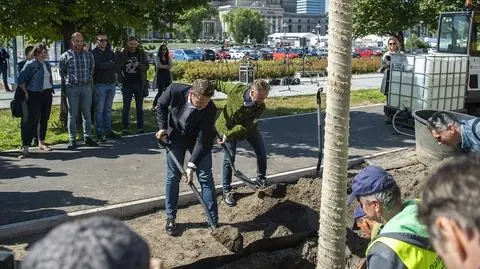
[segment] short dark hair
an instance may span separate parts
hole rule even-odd
[[[463,156],[448,160],[441,164],[428,178],[422,191],[418,214],[420,221],[426,225],[432,238],[442,240],[441,234],[436,228],[434,224],[437,217],[442,216],[447,217],[454,221],[467,233],[480,230],[480,200],[477,198],[480,197],[480,155],[471,155]]]
[[[137,41],[138,41],[137,37],[133,36],[129,36],[131,37],[128,37],[128,41],[134,41],[132,40]]]
[[[25,47],[24,53],[25,51],[25,56],[29,55],[30,53],[34,48],[34,46],[32,45],[28,45],[30,46]]]
[[[96,37],[101,36],[106,36],[106,33],[103,31],[99,31],[96,33]]]
[[[454,115],[448,112],[444,111],[438,111],[434,113],[433,113],[431,117],[427,120],[427,129],[430,131],[435,130],[436,132],[445,130],[447,129],[449,125],[457,125],[460,123],[459,122]]]
[[[212,97],[214,94],[215,90],[212,84],[209,80],[203,79],[196,79],[192,84],[191,91],[206,97]]]
[[[93,217],[91,218],[81,219],[63,224],[55,228],[42,239],[34,244],[22,263],[22,269],[62,269],[79,268],[102,269],[115,269],[119,268],[132,269],[149,269],[150,263],[150,253],[148,245],[142,238],[123,223],[117,220],[106,217]]]

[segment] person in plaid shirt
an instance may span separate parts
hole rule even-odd
[[[76,142],[76,119],[79,106],[84,120],[83,125],[84,141],[86,145],[93,146],[98,145],[90,138],[91,128],[91,114],[90,110],[92,101],[92,94],[91,83],[94,70],[94,58],[92,53],[84,49],[84,38],[81,33],[77,32],[71,35],[71,43],[72,47],[67,51],[61,55],[60,62],[60,74],[65,87],[67,97],[68,109],[68,129],[70,137],[70,142],[67,149],[74,149],[77,147]]]

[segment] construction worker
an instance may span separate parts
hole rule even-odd
[[[247,140],[254,150],[257,158],[257,180],[262,186],[266,186],[268,183],[266,179],[267,159],[263,138],[257,127],[257,119],[262,115],[266,108],[264,101],[268,96],[270,87],[266,81],[262,79],[257,79],[250,85],[238,83],[236,84],[225,83],[221,81],[216,81],[216,90],[221,92],[227,95],[227,100],[224,108],[215,123],[215,128],[220,136],[218,144],[225,144],[229,152],[224,152],[223,171],[222,181],[223,183],[223,201],[229,206],[235,206],[236,202],[231,191],[232,171],[232,166],[227,154],[231,155],[232,162],[234,162],[237,142],[243,140]]]
[[[427,121],[427,127],[430,131],[433,137],[437,140],[439,144],[443,144],[455,148],[459,151],[464,153],[473,152],[480,153],[480,128],[477,128],[478,123],[480,122],[480,118],[476,118],[468,120],[463,120],[461,121],[457,120],[455,116],[450,113],[444,111],[435,112]]]
[[[473,156],[462,156],[446,162],[437,170],[429,176],[425,185],[429,187],[423,189],[419,209],[419,217],[422,223],[426,224],[432,239],[433,246],[439,255],[445,262],[448,268],[453,268],[476,269],[480,268],[480,200],[478,199],[480,188],[480,156],[477,155]]]
[[[348,200],[348,204],[352,203],[355,199],[359,202],[367,217],[384,225],[377,236],[372,241],[367,249],[366,256],[366,268],[371,269],[398,269],[402,268],[415,269],[427,269],[445,268],[442,261],[430,246],[429,237],[426,226],[420,223],[417,218],[418,203],[414,200],[407,200],[402,203],[400,189],[391,175],[382,168],[377,166],[369,166],[364,169],[353,179],[352,188],[352,192]]]
[[[381,224],[367,217],[365,213],[361,207],[360,206],[356,208],[355,209],[353,214],[354,218],[354,222],[353,225],[352,230],[361,230],[365,237],[369,238],[373,238],[379,233],[381,226]]]

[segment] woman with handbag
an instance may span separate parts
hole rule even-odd
[[[31,55],[33,59],[28,61],[20,72],[16,82],[25,94],[27,109],[27,113],[23,115],[22,120],[21,132],[23,149],[19,158],[26,158],[29,154],[29,147],[36,131],[38,134],[38,149],[47,151],[52,150],[45,143],[46,132],[52,104],[53,86],[51,67],[47,61],[48,57],[48,48],[42,42],[34,45]]]

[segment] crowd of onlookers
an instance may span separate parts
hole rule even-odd
[[[81,33],[76,32],[71,37],[71,48],[61,55],[59,63],[59,69],[68,109],[68,125],[69,140],[68,149],[75,149],[77,145],[77,137],[76,130],[78,113],[82,115],[83,139],[85,145],[94,146],[108,138],[117,139],[122,136],[112,130],[112,107],[117,85],[121,85],[121,89],[123,101],[122,116],[122,135],[129,135],[129,115],[132,98],[135,100],[136,114],[136,133],[143,133],[144,120],[143,107],[144,97],[148,95],[150,84],[147,78],[147,71],[149,67],[149,60],[146,54],[138,45],[138,40],[134,37],[128,38],[127,45],[123,50],[117,53],[113,52],[108,42],[108,35],[102,32],[98,33],[95,38],[95,47],[92,51],[85,48],[84,38]],[[51,67],[48,61],[48,48],[42,42],[25,48],[26,60],[18,63],[19,74],[17,78],[18,87],[15,93],[15,99],[22,104],[22,117],[21,121],[22,147],[20,158],[26,158],[30,153],[29,148],[32,144],[40,150],[48,151],[52,149],[45,143],[45,139],[52,103],[52,97],[54,93]],[[155,60],[155,79],[152,85],[159,90],[154,99],[152,111],[155,107],[159,96],[172,81],[170,70],[173,65],[166,45],[161,45]],[[96,140],[91,136],[92,122],[95,122]],[[3,49],[0,54],[7,53]]]

